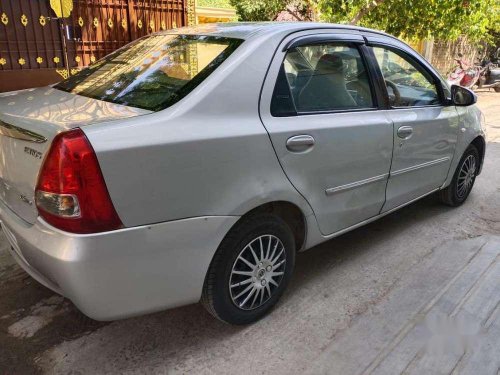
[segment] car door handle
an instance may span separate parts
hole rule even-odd
[[[398,137],[402,139],[409,139],[413,133],[413,128],[410,126],[402,126],[398,128],[397,133]]]
[[[303,152],[311,148],[315,144],[315,140],[312,136],[308,135],[299,135],[291,137],[287,140],[286,145],[287,149],[292,152]]]

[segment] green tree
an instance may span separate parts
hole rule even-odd
[[[230,0],[231,4],[235,9],[241,21],[274,21],[281,11],[286,11],[292,15],[297,20],[308,20],[309,1],[303,0]]]
[[[461,35],[466,35],[472,40],[488,39],[494,43],[492,35],[497,35],[500,30],[500,0],[229,0],[242,21],[273,21],[281,11],[287,11],[298,20],[307,19],[308,10],[313,8],[319,20],[328,22],[341,23],[348,23],[383,30],[391,34],[409,39],[423,39],[432,37],[443,40],[452,40]]]
[[[231,8],[231,5],[230,0],[197,0],[197,6],[204,7],[227,8]]]
[[[497,31],[500,26],[500,0],[316,0],[316,9],[321,20],[329,22],[347,23],[379,29],[395,35],[409,39],[422,39],[432,37],[439,39],[455,39],[460,35],[466,35],[473,40],[477,40],[487,37],[493,31]]]

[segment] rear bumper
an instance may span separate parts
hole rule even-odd
[[[196,302],[200,299],[205,276],[215,251],[225,235],[239,218],[234,216],[213,216],[193,218],[90,235],[75,235],[57,230],[40,219],[33,225],[26,223],[0,202],[0,218],[4,232],[11,246],[11,253],[22,268],[42,284],[72,300],[81,311],[90,317],[99,320],[112,320],[161,310]]]

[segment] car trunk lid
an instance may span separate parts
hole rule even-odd
[[[150,111],[102,101],[68,93],[48,87],[0,94],[0,200],[20,217],[30,223],[34,223],[38,215],[34,199],[35,188],[39,172],[45,155],[49,148],[54,137],[60,132],[100,122],[112,121],[150,113]]]

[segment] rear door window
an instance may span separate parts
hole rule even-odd
[[[274,116],[285,116],[295,113],[325,112],[354,109],[365,109],[374,107],[373,96],[366,67],[357,46],[343,43],[329,43],[322,45],[301,46],[288,51],[282,65],[275,88],[271,107],[271,111]]]
[[[154,111],[159,111],[172,105],[184,97],[205,79],[243,42],[239,39],[197,35],[156,34],[138,40],[116,51],[87,68],[56,85],[55,88],[83,96],[101,100]]]

